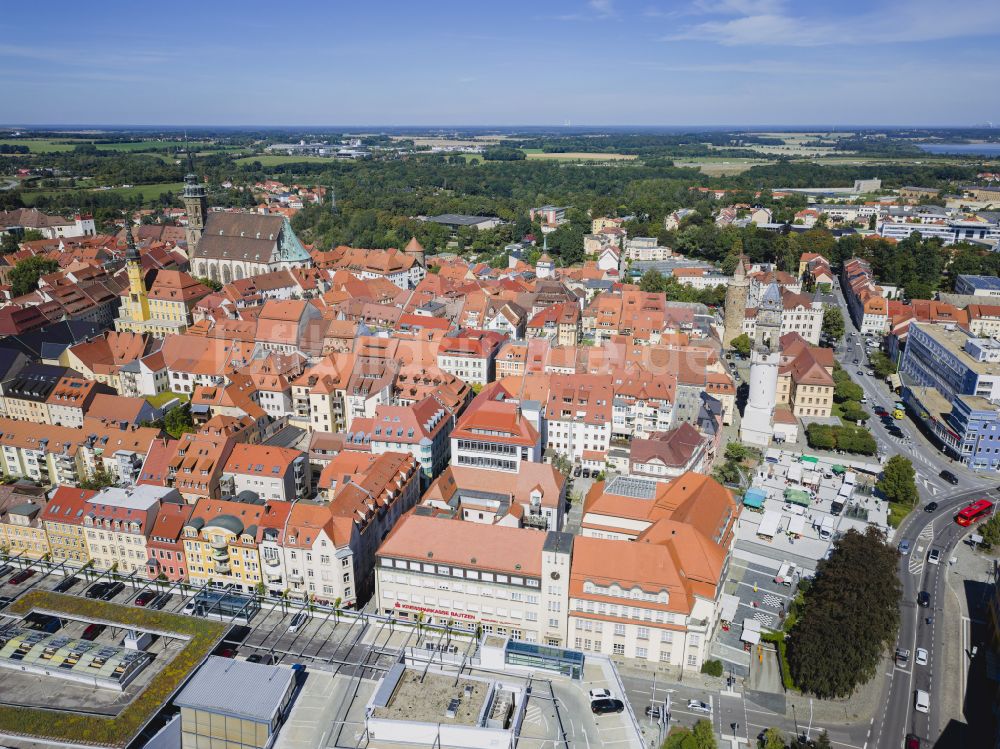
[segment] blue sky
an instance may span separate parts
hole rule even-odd
[[[713,0],[628,2],[617,0],[344,2],[283,3],[252,0],[151,3],[147,0],[6,3],[0,21],[0,75],[6,94],[1,120],[12,123],[284,125],[572,124],[576,125],[875,124],[973,125],[1000,118],[1000,0],[842,0],[820,3],[795,0]]]

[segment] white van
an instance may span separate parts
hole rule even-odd
[[[929,713],[929,693],[923,690],[915,690],[915,708],[918,712]]]

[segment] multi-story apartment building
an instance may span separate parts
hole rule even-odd
[[[795,416],[828,418],[832,412],[834,388],[833,372],[834,362],[832,349],[810,346],[799,334],[792,333],[782,336],[776,396],[776,404],[788,405]]]
[[[573,539],[569,534],[466,522],[423,514],[418,510],[405,516],[381,546],[377,555],[376,578],[377,611],[407,620],[452,625],[460,628],[556,646],[566,645],[566,606]]]
[[[194,510],[194,505],[183,503],[162,503],[147,542],[147,561],[146,572],[150,579],[161,578],[172,581],[187,581],[187,565],[184,550],[183,531]]]
[[[51,555],[51,561],[56,564],[65,563],[70,566],[81,567],[90,560],[83,517],[88,510],[88,501],[98,493],[93,490],[80,489],[68,486],[58,486],[46,506],[41,517],[48,541]]]
[[[469,405],[459,418],[451,434],[451,465],[486,468],[499,471],[518,472],[523,462],[539,462],[542,458],[542,439],[540,425],[540,410],[534,403],[525,414],[522,404],[512,399],[498,382],[485,388]]]
[[[363,459],[343,454],[334,459],[324,472],[330,511],[336,531],[337,553],[342,569],[340,579],[329,582],[345,604],[364,605],[373,595],[375,587],[375,556],[379,545],[407,511],[414,507],[420,498],[423,475],[417,462],[412,455],[400,452],[390,452],[377,456],[367,456]],[[352,574],[347,576],[348,566]],[[343,561],[350,558],[349,565]]]
[[[609,483],[595,483],[586,499],[580,536],[574,546],[569,608],[569,646],[616,657],[697,670],[708,655],[708,644],[719,621],[721,592],[729,561],[739,509],[730,492],[708,476],[687,472],[668,484],[634,477],[619,477]]]
[[[0,487],[0,544],[10,556],[32,559],[40,559],[50,554],[50,548],[42,518],[47,502],[44,490],[36,487],[9,486]]]
[[[47,401],[50,394],[56,387],[60,380],[68,372],[67,368],[44,364],[29,364],[12,377],[0,384],[2,392],[2,415],[8,418],[42,424],[49,423],[49,411]]]
[[[439,368],[458,377],[471,385],[485,385],[495,378],[495,358],[506,337],[494,331],[466,330],[456,336],[444,338],[438,346],[437,363]]]
[[[115,569],[124,574],[143,574],[147,563],[147,544],[162,503],[182,503],[180,495],[173,489],[149,485],[140,485],[130,489],[111,487],[105,488],[86,501],[87,505],[86,511],[82,518],[89,556],[95,568],[99,570]]]
[[[78,428],[83,426],[84,418],[94,399],[99,394],[113,394],[113,390],[108,386],[97,382],[74,376],[65,376],[60,378],[55,387],[49,394],[46,400],[48,411],[47,423],[55,425]]]
[[[969,331],[975,336],[987,338],[1000,338],[1000,305],[983,305],[975,304],[967,306],[966,311],[969,317]]]
[[[547,430],[547,448],[587,467],[603,469],[612,433],[612,416],[614,392],[611,375],[552,375],[545,411]]]
[[[311,491],[310,473],[307,455],[300,450],[262,445],[240,443],[234,445],[224,466],[221,487],[222,497],[232,498],[248,490],[267,500],[293,501],[308,497]]]
[[[560,346],[577,346],[581,333],[581,310],[578,304],[574,302],[566,302],[551,305],[541,310],[528,321],[526,329],[526,338],[548,338]]]
[[[450,452],[449,437],[452,430],[453,416],[430,395],[418,403],[408,406],[378,405],[373,419],[356,419],[348,438],[366,444],[372,453],[377,455],[389,452],[405,452],[411,454],[420,464],[420,468],[425,477],[423,485],[429,484],[449,463]]]
[[[80,480],[94,475],[98,468],[103,468],[124,485],[136,482],[142,460],[159,431],[153,428],[121,429],[117,426],[87,419],[82,429],[0,419],[0,444],[2,448],[2,465],[8,475],[26,478],[46,486],[76,485]]]
[[[200,499],[184,527],[183,540],[189,580],[195,584],[210,584],[217,587],[232,586],[236,591],[254,592],[263,581],[257,538],[260,527],[266,521],[269,508],[268,504],[255,504],[213,499]]]
[[[498,484],[498,472],[494,470],[453,465],[446,469],[426,491],[421,501],[423,505],[434,508],[437,514],[474,522],[557,531],[563,528],[567,482],[565,477],[550,464],[524,462],[517,473],[502,476],[502,484]]]

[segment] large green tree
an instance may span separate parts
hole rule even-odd
[[[800,689],[823,698],[842,698],[850,695],[875,675],[885,650],[895,639],[898,628],[901,587],[897,573],[898,551],[888,544],[883,532],[870,525],[863,534],[852,528],[835,542],[829,558],[819,562],[815,579],[804,595],[801,613],[789,636],[788,657],[792,677]]]
[[[37,290],[39,280],[41,276],[58,270],[59,266],[56,261],[40,256],[33,256],[17,262],[9,275],[9,281],[12,288],[11,292],[14,297],[30,293]]]
[[[883,467],[882,474],[876,485],[876,489],[882,493],[890,501],[912,506],[918,501],[918,491],[915,479],[915,470],[911,461],[901,455],[892,455]]]
[[[838,306],[832,306],[825,307],[822,325],[822,332],[830,336],[836,340],[840,340],[843,337],[845,329],[844,320],[841,310]]]
[[[732,339],[731,344],[732,349],[742,356],[745,357],[749,356],[753,343],[747,334],[744,333]]]
[[[179,438],[183,433],[195,431],[190,408],[190,404],[186,403],[174,407],[167,412],[164,417],[164,430],[174,438]]]

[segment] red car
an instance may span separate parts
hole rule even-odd
[[[920,749],[920,742],[919,737],[913,734],[907,734],[905,742],[905,749]]]
[[[98,624],[91,624],[86,627],[81,635],[81,639],[88,641],[93,641],[106,629],[105,625]]]
[[[10,577],[7,582],[9,584],[17,585],[22,583],[35,575],[35,570],[31,569],[25,569]]]
[[[156,592],[147,590],[139,593],[134,600],[134,604],[141,607],[145,606],[154,600],[158,595]]]

